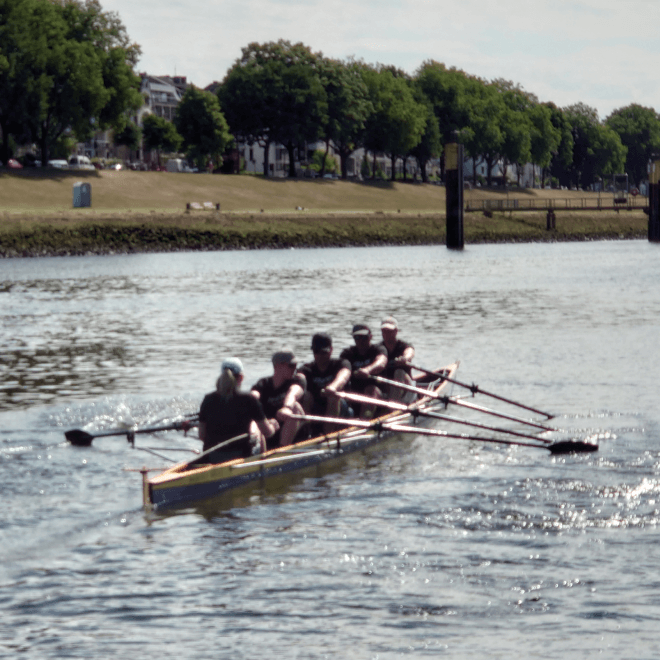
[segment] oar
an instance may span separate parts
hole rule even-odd
[[[473,395],[480,393],[490,397],[544,416],[548,419],[552,419],[555,415],[547,413],[493,393],[482,389],[476,384],[469,385],[454,379],[416,365],[410,364],[409,366],[418,371],[452,383],[464,388],[469,389]]]
[[[417,415],[430,418],[437,419],[453,423],[470,426],[476,428],[489,431],[502,433],[528,439],[535,440],[546,443],[551,443],[552,441],[535,435],[531,435],[511,430],[498,427],[492,427],[482,424],[435,412],[418,409],[411,409],[398,402],[384,400],[374,399],[374,404],[377,400],[379,406],[400,411],[409,411],[413,416]]]
[[[204,457],[237,441],[245,439],[249,437],[249,433],[244,433],[239,435],[222,442],[202,452],[199,456],[183,465],[182,467],[188,467],[191,463],[195,463]]]
[[[511,440],[473,436],[462,434],[450,434],[433,429],[427,429],[416,427],[412,427],[395,424],[384,424],[383,426],[393,431],[400,432],[441,437],[460,439],[509,445],[546,449],[552,454],[563,454],[589,452],[598,451],[598,445],[582,441],[561,441],[548,445],[543,445]]]
[[[309,415],[300,415],[292,414],[289,418],[303,421],[318,422],[325,422],[340,425],[349,426],[353,426],[361,428],[371,428],[375,426],[375,423],[364,420],[349,418],[342,418],[328,417]],[[375,399],[373,401],[381,401]]]
[[[582,441],[563,441],[547,444],[530,443],[518,441],[461,434],[452,434],[442,431],[379,421],[373,422],[351,419],[299,415],[292,417],[296,419],[332,423],[348,426],[356,426],[362,428],[384,429],[392,431],[449,438],[518,446],[546,449],[553,454],[563,454],[598,451],[598,445]]]
[[[65,437],[72,445],[79,446],[90,446],[95,438],[126,435],[129,439],[131,435],[153,433],[171,430],[182,430],[186,431],[198,424],[198,422],[186,420],[162,426],[139,429],[127,429],[106,431],[98,433],[92,434],[79,429],[70,430],[65,432]]]
[[[452,404],[462,406],[488,414],[512,421],[524,424],[547,431],[558,431],[556,429],[522,418],[495,411],[488,408],[454,398],[440,395],[428,390],[378,376],[371,375],[370,378],[405,390],[415,392],[424,396],[436,399],[446,404]],[[377,400],[371,400],[372,403]]]

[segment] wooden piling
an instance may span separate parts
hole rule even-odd
[[[446,199],[446,246],[451,249],[464,249],[464,227],[463,188],[463,145],[456,142],[452,142],[445,145],[445,177]]]
[[[648,240],[651,242],[660,242],[660,160],[656,160],[651,163],[649,175],[649,213]]]

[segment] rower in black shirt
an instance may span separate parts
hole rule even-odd
[[[381,375],[386,378],[410,385],[414,384],[410,374],[411,370],[410,364],[415,355],[414,346],[398,338],[398,323],[394,317],[388,315],[381,323],[381,331],[383,340],[380,345],[387,349],[388,359],[387,367]],[[415,399],[415,394],[394,386],[389,386],[388,391],[389,398],[396,401],[404,401],[408,403]]]
[[[224,360],[221,366],[221,373],[216,384],[216,390],[206,395],[200,407],[199,420],[199,436],[203,443],[204,451],[232,438],[240,436],[235,442],[204,457],[207,463],[221,462],[235,458],[244,458],[265,451],[266,446],[265,439],[273,435],[280,428],[276,419],[267,419],[262,407],[258,400],[248,394],[239,391],[244,377],[242,362],[237,358],[233,357]]]
[[[356,345],[343,350],[340,357],[346,359],[351,363],[352,371],[350,383],[351,391],[375,398],[382,398],[382,393],[374,380],[368,376],[380,374],[387,365],[387,350],[384,346],[371,344],[372,334],[368,326],[364,324],[355,324],[352,333]],[[375,411],[375,406],[368,404],[362,404],[359,417],[366,418],[371,418]]]
[[[303,398],[303,406],[307,414],[329,417],[349,417],[352,413],[346,401],[335,396],[336,392],[344,390],[351,376],[351,363],[344,359],[332,359],[332,339],[328,333],[316,333],[312,339],[311,348],[314,357],[313,361],[305,364],[299,371],[305,376],[307,384],[307,390]],[[322,428],[326,434],[338,429],[335,425],[327,424]]]
[[[306,388],[305,376],[297,372],[297,363],[293,352],[287,348],[273,354],[272,359],[274,372],[273,376],[260,379],[251,389],[251,394],[262,403],[266,416],[276,418],[280,425],[280,430],[267,440],[267,449],[289,445],[293,442],[302,422],[291,418],[292,414],[300,415],[304,414],[303,408],[300,402]]]

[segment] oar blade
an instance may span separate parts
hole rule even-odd
[[[86,432],[79,429],[73,429],[65,432],[65,437],[72,445],[77,446],[84,446],[86,447],[91,446],[94,436]]]
[[[556,442],[546,447],[553,455],[562,455],[574,453],[583,453],[596,452],[599,448],[597,444],[583,441],[570,440]]]

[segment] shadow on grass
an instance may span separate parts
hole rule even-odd
[[[99,174],[97,170],[66,170],[49,167],[47,168],[25,168],[22,170],[6,170],[0,169],[0,179],[21,179],[44,180],[54,180],[81,179],[96,179],[100,178]]]
[[[308,183],[318,186],[327,186],[339,182],[353,183],[355,185],[384,190],[389,190],[393,189],[393,182],[388,180],[376,179],[358,180],[349,178],[345,180],[340,178],[334,179],[318,178],[296,177],[266,177],[262,174],[249,174],[257,180],[267,181],[270,183],[282,184],[292,182]],[[399,183],[415,183],[412,181],[396,181]]]

